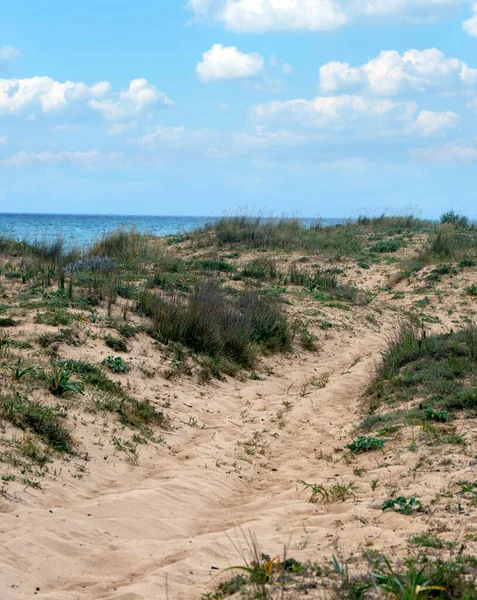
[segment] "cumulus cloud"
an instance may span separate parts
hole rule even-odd
[[[472,9],[473,15],[472,17],[464,21],[462,25],[463,29],[468,35],[473,37],[477,37],[477,2],[472,5]]]
[[[459,115],[451,111],[442,112],[438,112],[423,110],[419,114],[414,123],[414,130],[425,137],[436,136],[443,136],[448,131],[455,128],[458,124],[460,119]]]
[[[262,72],[264,65],[264,61],[263,57],[256,53],[243,53],[234,46],[227,47],[220,44],[214,44],[211,49],[202,55],[202,61],[197,64],[195,71],[200,81],[205,83],[219,81],[241,79],[252,77]]]
[[[70,152],[66,151],[57,152],[47,151],[37,153],[33,152],[21,151],[4,160],[0,160],[0,166],[20,168],[34,166],[53,167],[63,163],[85,167],[91,167],[100,165],[117,164],[121,162],[124,158],[123,153],[116,153],[104,154],[96,150]]]
[[[383,51],[379,56],[360,66],[354,67],[347,63],[337,62],[331,62],[324,65],[320,68],[320,86],[323,91],[328,92],[350,91],[356,89],[362,89],[373,94],[391,96],[409,92],[456,91],[477,87],[477,69],[469,67],[466,63],[456,58],[449,58],[436,48],[432,48],[421,51],[413,49],[401,54],[395,51]]]
[[[389,99],[378,99],[349,95],[344,95],[337,97],[318,97],[312,100],[298,99],[286,101],[275,101],[259,105],[254,109],[258,119],[271,119],[282,118],[291,119],[305,125],[311,125],[332,130],[344,130],[352,126],[360,126],[368,122],[373,123],[377,126],[381,125],[385,122],[398,121],[408,122],[417,111],[417,105],[413,102],[401,102],[397,103]]]
[[[426,137],[443,135],[449,130],[457,126],[460,116],[450,111],[445,112],[419,111],[415,102],[396,102],[392,100],[350,95],[344,95],[336,97],[318,97],[312,100],[298,99],[287,101],[275,101],[255,106],[255,115],[260,120],[290,120],[307,127],[313,126],[325,132],[359,132],[365,135],[375,135],[382,136],[388,133],[414,134]]]
[[[466,0],[189,0],[189,6],[199,19],[208,19],[220,22],[229,30],[241,33],[256,33],[272,31],[300,30],[305,31],[323,31],[336,29],[357,21],[390,23],[401,22],[420,23],[433,22],[458,12]]]
[[[30,109],[40,108],[44,113],[67,106],[69,101],[74,100],[102,97],[110,92],[110,84],[106,82],[101,82],[88,86],[82,82],[76,83],[69,81],[62,83],[45,76],[36,76],[31,78],[19,79],[0,79],[0,115],[18,113],[25,109]]]
[[[13,62],[20,56],[20,52],[15,48],[11,46],[4,46],[0,48],[0,70],[4,70]]]
[[[173,102],[163,93],[145,79],[136,79],[131,81],[128,89],[122,91],[118,94],[113,92],[109,82],[103,81],[90,85],[80,82],[60,82],[45,76],[36,76],[31,78],[17,79],[0,79],[0,115],[15,114],[29,111],[28,118],[33,119],[36,111],[47,113],[67,108],[73,104],[79,102],[93,110],[99,111],[109,121],[122,120],[140,113],[149,108],[159,105],[169,105]]]
[[[126,119],[147,109],[160,105],[172,105],[173,103],[166,95],[145,79],[141,78],[130,81],[129,89],[121,91],[117,100],[109,98],[104,100],[99,100],[93,99],[90,104],[92,108],[101,112],[106,119],[112,121]]]

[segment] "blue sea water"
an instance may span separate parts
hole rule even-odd
[[[5,213],[0,215],[0,236],[21,241],[52,241],[60,235],[67,246],[87,246],[107,232],[118,227],[133,228],[140,232],[162,236],[190,231],[204,225],[212,220],[208,217],[138,216],[104,215],[33,214],[17,214]]]
[[[102,236],[106,232],[121,226],[128,228],[134,227],[139,232],[162,236],[187,232],[200,227],[212,221],[218,217],[180,216],[132,216],[110,215],[78,215],[56,214],[24,214],[0,213],[0,236],[21,241],[53,241],[60,235],[67,246],[85,247]],[[340,222],[338,219],[328,219],[323,222],[328,225]],[[312,224],[313,219],[303,219],[304,223]]]

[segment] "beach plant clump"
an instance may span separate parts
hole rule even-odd
[[[291,332],[287,319],[278,302],[258,295],[253,292],[246,291],[229,294],[215,281],[206,281],[198,284],[190,295],[184,298],[176,294],[172,298],[163,297],[157,299],[153,312],[152,334],[162,343],[178,342],[195,351],[209,356],[217,360],[228,360],[244,368],[250,368],[255,364],[258,346],[269,351],[288,351],[291,347]]]
[[[340,554],[332,556],[330,560],[319,562],[302,562],[284,555],[272,557],[261,552],[257,545],[250,544],[250,558],[244,556],[244,564],[227,568],[224,572],[233,572],[232,576],[217,583],[214,591],[202,596],[202,600],[222,600],[227,597],[263,599],[281,597],[284,590],[293,598],[307,597],[312,589],[314,596],[354,600],[369,598],[392,598],[396,600],[427,600],[436,599],[471,600],[477,596],[475,569],[475,557],[465,554],[443,558],[431,556],[423,552],[408,556],[405,560],[391,560],[385,555],[376,551],[365,552],[359,557],[353,556],[347,559]],[[428,547],[441,549],[439,545]]]
[[[421,438],[430,443],[465,444],[463,437],[455,431],[452,421],[461,413],[477,415],[477,328],[471,323],[464,328],[455,332],[422,336],[418,330],[409,325],[401,326],[390,340],[383,354],[383,359],[375,378],[368,390],[369,415],[360,426],[365,431],[381,430],[381,433],[392,427],[411,425],[421,425]]]
[[[117,352],[128,352],[128,348],[126,344],[122,339],[115,337],[111,335],[107,335],[105,338],[105,342],[108,347]]]
[[[442,214],[439,221],[443,224],[451,224],[458,227],[465,228],[469,227],[469,219],[466,215],[461,215],[454,210],[450,210]]]
[[[50,391],[54,396],[62,397],[68,394],[84,394],[84,386],[82,382],[73,380],[71,379],[72,373],[62,365],[58,364],[45,371],[44,376]]]
[[[18,393],[5,393],[0,396],[0,415],[17,427],[23,430],[28,430],[39,436],[43,442],[53,449],[62,452],[72,453],[74,446],[72,436],[64,426],[60,411],[30,399],[25,395]]]
[[[357,454],[383,448],[385,441],[381,439],[375,437],[359,436],[356,440],[346,446],[353,454]]]
[[[130,370],[129,366],[125,363],[122,357],[117,357],[109,356],[101,362],[105,365],[114,373],[129,372]]]
[[[102,368],[84,361],[70,359],[59,362],[60,366],[78,378],[86,386],[100,395],[95,404],[97,410],[103,410],[110,412],[117,413],[122,423],[130,427],[142,429],[155,425],[165,428],[169,427],[169,420],[163,411],[158,410],[147,400],[142,401],[130,396],[120,383],[109,378]]]
[[[397,497],[388,499],[383,502],[381,508],[383,512],[390,509],[396,512],[406,515],[410,515],[415,512],[423,510],[422,502],[414,497],[407,498],[403,496],[399,496]]]
[[[72,273],[83,272],[104,274],[113,272],[117,269],[119,265],[118,261],[114,258],[106,256],[95,255],[89,256],[78,259],[65,267],[65,271]]]

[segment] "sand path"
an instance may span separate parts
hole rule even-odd
[[[332,334],[321,352],[275,360],[274,373],[258,381],[219,383],[199,390],[191,384],[173,384],[184,424],[192,414],[198,427],[184,425],[166,437],[171,450],[143,445],[138,466],[131,466],[119,454],[114,461],[105,460],[101,439],[92,440],[95,449],[83,478],[66,480],[61,472],[43,493],[24,494],[22,503],[0,499],[0,543],[4,553],[0,563],[0,599],[21,600],[36,597],[52,600],[127,600],[196,599],[212,587],[211,580],[222,568],[241,561],[228,536],[241,548],[247,548],[240,529],[254,531],[264,552],[280,553],[285,543],[294,557],[305,559],[331,555],[330,547],[339,538],[350,552],[364,542],[363,526],[354,515],[371,510],[369,493],[336,505],[309,504],[309,493],[298,484],[299,480],[321,484],[350,479],[351,469],[341,458],[357,419],[359,393],[367,384],[391,321],[377,332],[364,327]],[[394,545],[392,530],[399,515],[383,515],[380,524],[381,537],[388,527],[387,545]],[[329,381],[323,389],[309,384],[328,373]],[[81,430],[86,437],[91,429],[85,417]],[[366,528],[367,535],[373,535],[373,524]]]

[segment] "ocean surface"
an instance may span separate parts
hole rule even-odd
[[[187,232],[200,227],[218,218],[214,217],[180,216],[136,216],[102,215],[19,214],[5,213],[0,213],[0,236],[21,241],[53,241],[60,235],[68,247],[76,246],[85,247],[108,231],[121,226],[128,228],[134,227],[139,232],[162,236]],[[322,219],[323,224],[330,225],[340,222],[340,219]],[[304,224],[311,224],[315,219],[303,219]]]

